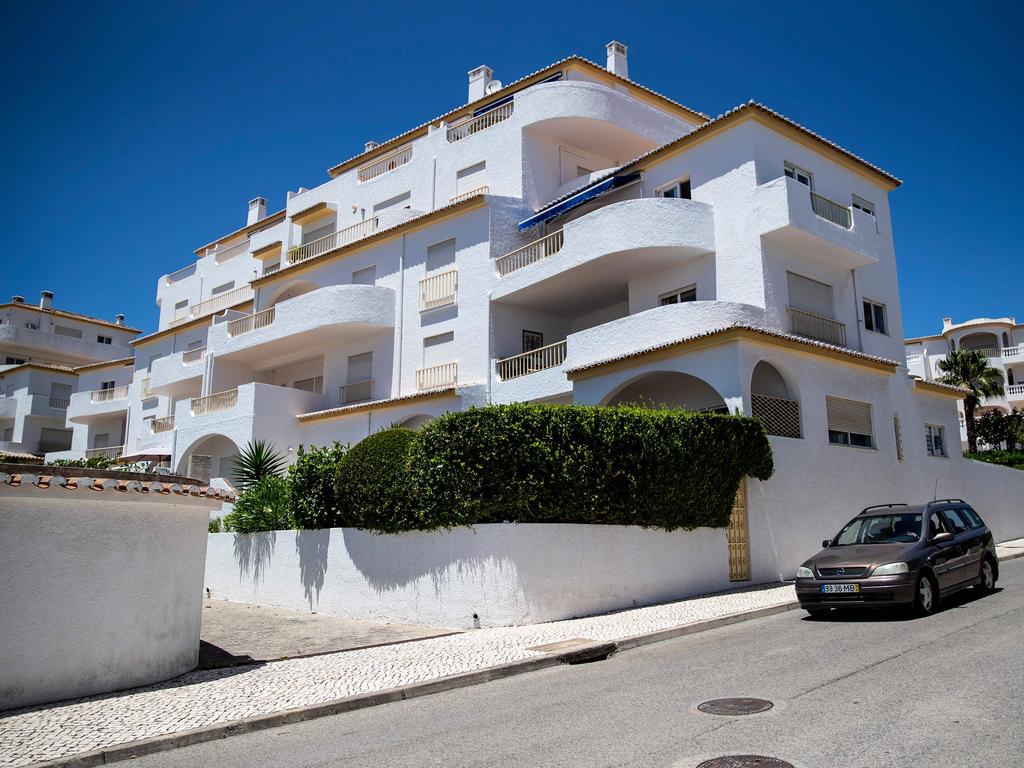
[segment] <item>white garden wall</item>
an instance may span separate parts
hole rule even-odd
[[[519,625],[588,615],[666,601],[729,588],[725,530],[704,529],[671,533],[628,526],[552,524],[491,524],[448,531],[378,535],[349,528],[240,534],[209,534],[206,584],[216,598],[259,603],[356,618],[466,628],[473,627],[476,613],[481,626]]]

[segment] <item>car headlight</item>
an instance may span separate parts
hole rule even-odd
[[[879,566],[874,570],[872,575],[880,576],[893,575],[908,573],[909,569],[907,564],[903,562],[897,562]]]
[[[812,570],[805,566],[799,566],[796,572],[796,578],[813,578],[814,575]]]

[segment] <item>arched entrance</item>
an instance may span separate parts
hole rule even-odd
[[[177,474],[209,482],[219,479],[224,483],[215,483],[215,485],[234,484],[232,477],[232,460],[241,451],[234,441],[224,435],[216,434],[200,438],[185,450],[177,464]]]
[[[728,413],[728,409],[724,400],[714,387],[698,377],[679,372],[669,371],[660,371],[641,375],[614,391],[602,403],[606,405],[619,405],[626,404],[652,408],[675,408],[692,411],[698,411]]]
[[[755,365],[751,377],[751,415],[762,420],[768,434],[783,437],[802,438],[801,420],[799,400],[777,368],[769,362],[762,360]]]

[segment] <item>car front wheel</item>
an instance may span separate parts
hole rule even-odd
[[[918,576],[915,589],[915,598],[913,606],[915,613],[920,616],[925,616],[933,614],[938,606],[939,598],[938,589],[934,579],[927,574],[922,574]]]

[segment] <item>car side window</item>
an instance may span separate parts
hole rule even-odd
[[[938,534],[944,532],[950,532],[948,527],[940,514],[936,511],[931,513],[929,520],[929,537],[933,538]]]
[[[985,525],[978,514],[972,509],[968,507],[958,509],[971,524],[973,528],[981,528]]]
[[[968,531],[971,529],[971,525],[966,521],[964,517],[958,509],[947,509],[943,513],[953,530],[954,535],[959,535]]]

